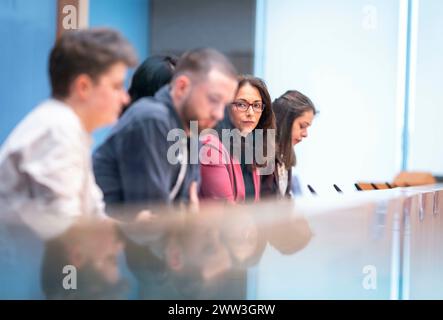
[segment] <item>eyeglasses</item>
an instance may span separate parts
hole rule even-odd
[[[259,102],[249,103],[245,101],[237,101],[230,104],[233,106],[239,111],[245,112],[249,110],[250,107],[252,107],[253,111],[256,113],[260,113],[264,110],[265,106],[266,105],[261,102]]]

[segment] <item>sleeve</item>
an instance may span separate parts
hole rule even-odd
[[[200,175],[201,173],[200,194],[202,198],[217,200],[226,200],[233,203],[235,200],[232,183],[230,178],[227,166],[223,161],[212,161],[209,159],[222,159],[223,156],[221,148],[208,144],[204,144],[202,148],[201,156]],[[214,152],[217,153],[215,157],[211,154]]]
[[[167,137],[168,132],[166,123],[155,119],[136,120],[128,129],[118,135],[116,143],[116,155],[121,181],[124,199],[125,203],[151,203],[160,202],[169,203],[170,182],[173,174],[172,165],[168,163],[167,155],[169,144]]]
[[[22,219],[39,234],[44,237],[50,237],[63,231],[77,218],[83,214],[87,214],[82,203],[82,194],[84,186],[86,159],[85,150],[62,132],[47,132],[32,141],[26,149],[18,151],[12,155],[11,160],[20,176],[20,180],[16,196],[22,200],[17,201],[14,210],[18,212]]]
[[[49,134],[35,141],[22,153],[22,157],[19,169],[27,183],[27,191],[30,197],[36,199],[41,199],[49,205],[54,204],[59,212],[65,211],[71,215],[77,215],[81,213],[81,196],[85,180],[85,168],[88,162],[84,158],[84,153],[80,146],[75,146],[67,139],[57,133]]]

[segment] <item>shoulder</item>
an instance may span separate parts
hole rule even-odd
[[[140,131],[153,131],[162,133],[164,135],[170,130],[177,127],[177,123],[174,122],[170,109],[163,103],[152,98],[143,98],[138,100],[124,113],[112,130],[110,136],[119,135],[139,130]]]
[[[87,148],[90,142],[86,133],[81,126],[80,121],[73,111],[68,107],[53,100],[47,100],[39,105],[22,120],[13,131],[5,143],[5,147],[16,150],[20,149],[37,150],[36,147],[47,144],[48,146],[52,145],[54,148],[58,146],[64,146],[71,149],[80,148]]]
[[[200,135],[199,139],[202,145],[205,146],[212,147],[218,150],[222,150],[225,149],[223,145],[221,140],[219,139],[218,135],[212,134],[204,134]]]
[[[228,152],[219,137],[213,134],[204,134],[199,137],[199,139],[203,149],[211,149],[223,154],[228,154]]]
[[[200,161],[202,166],[209,165],[219,165],[221,164],[226,165],[231,163],[231,159],[230,155],[228,151],[223,144],[219,137],[213,134],[205,134],[200,137],[201,146],[200,155]]]
[[[130,121],[134,119],[142,120],[151,120],[162,121],[167,122],[171,117],[171,111],[163,102],[159,101],[152,97],[145,97],[147,98],[142,98],[136,101],[126,113],[122,116],[121,121]]]

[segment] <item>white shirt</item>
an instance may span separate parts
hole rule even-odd
[[[13,131],[0,149],[0,214],[4,211],[19,214],[32,228],[45,237],[51,237],[62,232],[70,226],[76,218],[83,215],[104,216],[104,208],[103,195],[96,183],[92,171],[90,150],[92,141],[90,136],[83,127],[78,117],[69,106],[57,100],[52,99],[44,102],[29,114],[25,118]]]
[[[286,191],[288,186],[288,171],[285,166],[286,165],[277,163],[278,177],[278,184],[280,195],[284,197],[286,195]]]

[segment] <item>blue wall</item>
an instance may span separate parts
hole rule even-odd
[[[140,59],[144,59],[148,53],[149,36],[148,29],[149,0],[90,0],[89,19],[91,27],[98,26],[107,26],[115,28],[121,31],[136,48]]]
[[[55,40],[56,26],[56,0],[48,0],[31,1],[26,0],[0,0],[0,38],[2,42],[0,54],[0,145],[4,141],[11,130],[33,107],[50,94],[49,79],[47,75],[47,62],[49,52]]]
[[[7,136],[19,121],[40,102],[50,95],[50,87],[47,72],[47,63],[50,50],[54,43],[56,34],[56,0],[41,0],[37,1],[23,0],[0,0],[0,38],[2,42],[0,53],[0,144],[4,142]],[[149,0],[90,0],[89,16],[90,26],[108,26],[120,30],[136,48],[140,60],[144,59],[148,54],[149,35],[148,30]],[[96,143],[101,142],[108,130],[100,130],[94,135]]]
[[[90,7],[89,11],[91,27],[98,26],[105,26],[115,28],[122,32],[133,45],[136,49],[140,62],[148,56],[149,48],[149,0],[90,0]],[[107,135],[110,128],[105,128],[96,131],[94,134],[94,149]],[[128,85],[132,73],[128,73]]]

